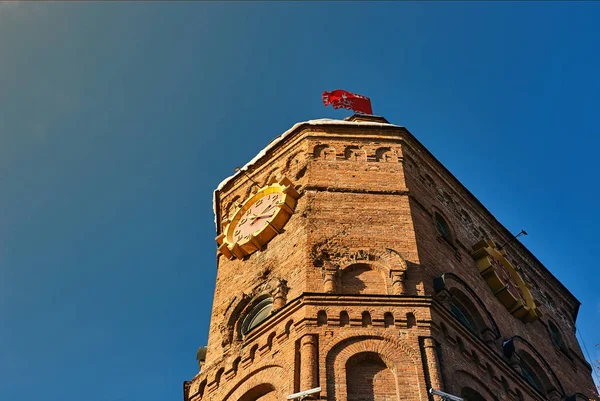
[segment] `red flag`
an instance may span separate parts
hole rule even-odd
[[[367,97],[349,92],[344,90],[334,90],[330,92],[324,91],[322,97],[323,102],[325,106],[332,105],[334,109],[343,108],[366,114],[372,114],[370,99]]]

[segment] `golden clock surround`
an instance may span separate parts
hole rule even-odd
[[[247,198],[235,213],[232,219],[227,224],[221,233],[216,239],[219,246],[218,251],[226,257],[230,259],[236,258],[241,259],[263,248],[269,241],[282,232],[283,228],[294,212],[300,194],[295,189],[292,182],[288,178],[284,177],[278,182],[274,177],[264,186]],[[246,238],[236,242],[233,234],[238,226],[243,215],[249,209],[257,202],[264,197],[274,193],[281,194],[281,198],[276,205],[276,210],[270,218],[261,226]]]
[[[480,273],[492,290],[497,299],[516,317],[526,323],[536,321],[542,314],[530,291],[530,286],[525,282],[520,274],[510,261],[506,258],[503,250],[499,250],[496,244],[490,240],[482,240],[472,247],[473,251],[472,255],[475,260]],[[518,288],[523,297],[520,299],[510,292],[507,286],[501,278],[498,269],[503,268],[510,276],[511,280]]]

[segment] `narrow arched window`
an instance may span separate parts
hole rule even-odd
[[[323,310],[322,310],[318,312],[317,317],[317,324],[318,326],[327,325],[328,317],[327,318],[327,313]]]
[[[270,297],[261,301],[256,305],[252,309],[244,319],[242,324],[241,331],[244,335],[250,332],[254,328],[268,318],[271,312],[273,301]]]
[[[364,327],[368,327],[372,325],[372,322],[370,313],[368,311],[364,311],[362,314],[362,326]]]
[[[527,353],[520,350],[518,354],[520,361],[520,367],[521,375],[528,383],[542,394],[546,395],[546,389],[544,383],[548,381],[542,379],[547,379],[544,375],[542,370],[535,360]]]
[[[521,365],[521,375],[528,383],[542,393],[542,389],[538,379],[536,377],[531,367],[526,363],[522,362]]]
[[[451,241],[451,233],[450,228],[448,224],[444,218],[438,213],[436,212],[434,215],[435,219],[436,227],[439,234],[442,238],[448,241]]]
[[[415,315],[411,312],[410,312],[406,314],[407,328],[411,328],[415,326],[416,324],[416,319]]]
[[[394,317],[392,313],[390,312],[386,312],[384,315],[384,326],[387,327],[393,327],[394,325]]]
[[[340,311],[340,325],[341,327],[349,325],[349,316],[347,312],[346,311],[342,311],[341,313]]]
[[[549,322],[549,328],[553,344],[558,348],[562,348],[564,347],[564,343],[562,337],[558,328],[551,322]]]
[[[293,321],[291,320],[289,321],[288,322],[285,327],[285,334],[289,335],[291,333],[291,329],[293,324]]]
[[[470,331],[475,334],[477,334],[473,320],[470,316],[464,309],[462,306],[454,302],[450,302],[450,310],[453,315]]]

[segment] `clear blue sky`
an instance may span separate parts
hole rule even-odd
[[[46,3],[25,4],[0,2],[0,400],[28,401],[41,395],[44,401],[182,400],[182,382],[196,374],[195,350],[206,343],[215,271],[215,250],[211,192],[219,182],[296,121],[325,117],[342,118],[350,113],[322,107],[321,91],[340,88],[371,96],[374,112],[412,131],[513,233],[525,228],[530,234],[522,242],[583,302],[578,322],[591,353],[600,339],[600,269],[598,265],[599,134],[600,72],[600,2],[334,3]]]

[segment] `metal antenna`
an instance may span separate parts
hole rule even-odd
[[[239,167],[235,167],[234,171],[239,172],[240,172],[246,176],[251,182],[258,186],[258,183],[253,180],[246,172]]]
[[[524,235],[528,235],[528,234],[523,228],[519,233],[499,247],[498,246],[498,250],[502,250],[504,246],[518,238],[519,236]]]

